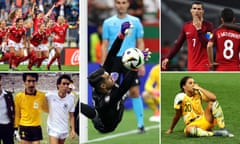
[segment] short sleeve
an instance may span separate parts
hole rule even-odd
[[[174,109],[180,110],[179,109],[181,108],[181,104],[185,95],[185,93],[181,92],[182,93],[178,93],[175,97],[174,102]]]

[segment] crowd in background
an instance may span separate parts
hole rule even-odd
[[[2,83],[4,83],[3,88],[10,91],[17,92],[24,89],[24,85],[21,83],[22,79],[22,74],[16,74],[10,73],[12,74],[4,73],[6,74],[1,74],[4,79],[2,79]],[[56,77],[57,77],[63,73],[42,73],[40,74],[39,75],[39,79],[37,87],[40,90],[45,92],[50,91],[57,90],[56,87]],[[70,73],[72,74],[67,73],[72,76],[71,77],[74,83],[75,89],[76,87],[75,91],[78,91],[79,89],[79,74],[77,73]]]

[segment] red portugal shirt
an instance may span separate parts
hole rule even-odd
[[[208,71],[209,69],[209,62],[207,52],[207,44],[208,40],[205,36],[205,35],[207,32],[211,32],[212,34],[213,29],[213,25],[211,22],[207,21],[203,21],[202,25],[202,29],[197,31],[192,22],[193,21],[191,21],[184,23],[184,24],[180,33],[180,34],[173,47],[169,54],[168,53],[167,58],[171,59],[180,49],[185,41],[186,40],[187,41],[188,49],[188,71]]]
[[[215,61],[220,64],[216,67],[216,70],[223,71],[230,71],[239,70],[239,60],[240,42],[240,33],[236,31],[230,29],[224,28],[220,28],[215,30],[212,39],[209,41],[211,41],[215,44],[216,48],[216,59]]]
[[[53,42],[62,43],[66,42],[65,41],[66,34],[68,26],[69,26],[69,25],[65,23],[61,25],[57,24],[55,24],[52,29],[52,32],[55,33],[56,36],[53,40]]]

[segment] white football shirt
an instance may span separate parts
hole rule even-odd
[[[49,109],[49,113],[47,122],[48,128],[60,133],[68,133],[69,129],[69,112],[74,112],[75,109],[74,96],[70,94],[67,94],[67,96],[63,98],[60,98],[57,93],[47,93],[46,96],[48,101]]]

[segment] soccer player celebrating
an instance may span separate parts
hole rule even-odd
[[[31,70],[32,67],[34,63],[35,63],[41,60],[41,50],[40,45],[42,42],[44,38],[45,34],[45,23],[42,23],[42,25],[41,23],[38,31],[33,33],[29,41],[30,43],[30,51],[33,51],[29,61],[28,69]]]
[[[1,20],[0,23],[0,47],[3,54],[3,55],[0,60],[0,62],[3,62],[9,59],[9,54],[6,49],[6,38],[7,30],[8,30],[6,25],[6,21],[5,20]]]
[[[220,27],[214,31],[213,36],[208,43],[207,47],[209,59],[213,70],[220,71],[238,71],[240,70],[239,66],[240,38],[240,34],[238,31],[224,27]],[[228,23],[232,25],[235,19],[233,11],[229,8],[226,8],[222,10],[221,14],[221,18],[222,24]],[[213,46],[215,42],[216,46],[216,59],[214,62],[213,50]]]
[[[10,68],[14,69],[12,70],[16,69],[16,66],[19,60],[19,58],[23,57],[23,51],[22,42],[27,40],[26,39],[25,34],[26,34],[26,30],[23,26],[23,20],[22,18],[18,18],[16,21],[16,26],[14,26],[10,27],[7,34],[8,42],[8,46],[10,55],[9,58],[9,62]]]
[[[57,22],[53,27],[52,29],[52,33],[56,33],[55,34],[53,37],[53,46],[55,50],[55,54],[52,58],[47,66],[47,69],[50,70],[50,66],[52,65],[55,60],[57,60],[58,64],[58,69],[61,70],[61,59],[60,55],[63,48],[64,43],[65,41],[66,33],[68,28],[77,28],[77,25],[73,26],[72,26],[65,22],[65,18],[62,16],[58,16]]]
[[[39,45],[41,53],[41,57],[37,63],[37,66],[35,67],[40,68],[41,65],[43,61],[47,58],[48,58],[49,54],[49,50],[48,39],[51,35],[52,29],[53,21],[52,19],[48,19],[47,24],[46,22],[46,27],[43,39],[40,45]]]
[[[175,126],[181,117],[183,117],[184,122],[185,126],[184,132],[186,136],[192,136],[196,137],[207,136],[226,136],[233,137],[234,135],[229,132],[225,129],[225,125],[223,112],[221,107],[216,98],[215,94],[201,87],[197,84],[195,82],[193,78],[188,76],[186,76],[181,79],[180,83],[180,87],[182,92],[177,94],[174,100],[174,105],[175,113],[172,120],[170,127],[166,132],[168,134],[172,133]],[[217,123],[220,129],[221,130],[212,131],[212,129]],[[204,111],[203,109],[202,104],[202,102],[206,102],[208,104],[207,105]]]
[[[112,59],[115,57],[120,49],[125,36],[129,30],[132,25],[128,22],[123,22],[121,28],[121,32],[116,39],[113,44],[106,58],[102,68],[98,69],[89,75],[88,80],[90,84],[93,88],[92,96],[95,104],[93,108],[88,105],[81,103],[81,107],[80,109],[82,113],[90,119],[92,119],[94,126],[98,131],[102,133],[106,133],[114,131],[120,122],[122,118],[124,110],[124,105],[123,101],[125,98],[124,96],[131,86],[131,80],[132,82],[137,74],[137,71],[129,71],[123,79],[122,83],[119,85],[115,83],[116,78],[114,78],[108,73],[111,72],[113,63]]]
[[[181,32],[172,49],[168,55],[162,60],[162,67],[163,69],[167,69],[167,65],[170,59],[179,51],[183,44],[185,40],[187,40],[188,48],[188,71],[208,71],[209,69],[209,62],[207,52],[207,48],[206,50],[208,39],[204,35],[208,33],[206,32],[212,33],[213,29],[213,25],[211,22],[204,20],[203,16],[204,12],[203,5],[200,1],[194,1],[190,10],[190,11],[192,15],[192,21],[186,22],[183,26]]]

